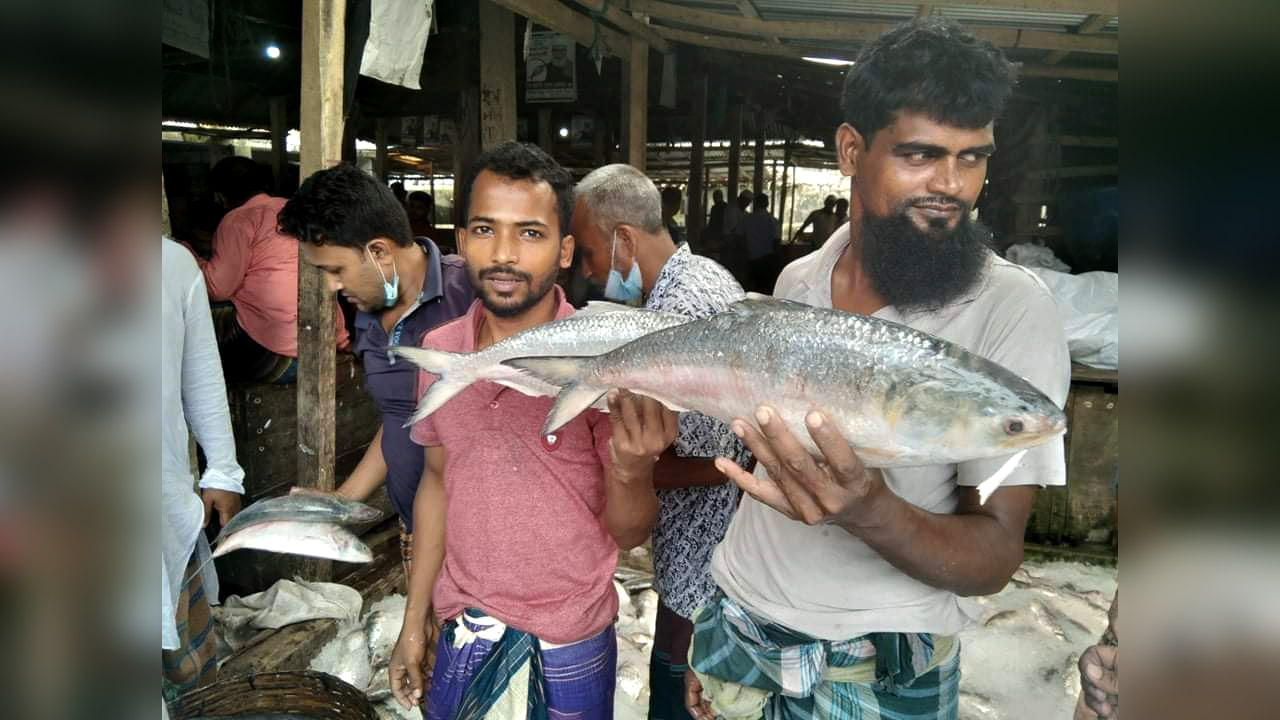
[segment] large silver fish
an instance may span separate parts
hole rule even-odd
[[[405,425],[410,425],[428,416],[473,382],[485,380],[508,386],[530,396],[553,396],[559,392],[558,386],[543,382],[503,363],[507,358],[570,355],[594,355],[614,349],[646,334],[687,322],[689,318],[676,314],[643,309],[634,309],[610,303],[593,303],[570,317],[531,328],[476,352],[456,353],[410,346],[392,346],[391,352],[438,376]]]
[[[882,319],[780,300],[750,298],[715,316],[652,333],[613,351],[593,357],[530,357],[507,360],[506,364],[563,388],[542,430],[549,434],[578,414],[611,388],[621,388],[654,398],[673,410],[696,411],[728,422],[736,418],[751,419],[758,404],[774,406],[797,439],[815,456],[821,456],[803,421],[809,410],[820,410],[830,417],[867,467],[894,467],[942,464],[1007,455],[1039,444],[1065,431],[1065,415],[1049,398],[1013,372],[937,337]]]
[[[260,500],[237,513],[220,532],[215,543],[237,531],[256,524],[281,520],[332,523],[347,525],[374,521],[381,517],[381,512],[377,509],[356,501],[330,494],[298,493]]]
[[[238,549],[256,549],[279,553],[292,554],[349,562],[371,562],[373,557],[369,548],[350,531],[339,525],[331,523],[284,520],[277,520],[250,525],[228,534],[218,545],[210,557],[216,558]]]

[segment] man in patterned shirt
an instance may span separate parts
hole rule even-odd
[[[709,571],[712,552],[724,535],[739,498],[737,487],[726,483],[713,464],[716,456],[730,457],[747,467],[751,457],[725,424],[696,413],[682,413],[676,443],[661,456],[653,474],[660,505],[653,541],[657,591],[661,597],[650,669],[650,718],[665,720],[689,718],[683,699],[683,676],[692,629],[691,616],[716,590]],[[572,226],[585,277],[606,287],[606,299],[635,303],[643,299],[646,307],[699,318],[716,314],[744,295],[742,289],[729,272],[710,259],[693,254],[687,244],[676,245],[663,223],[661,199],[658,189],[643,173],[625,164],[612,164],[593,171],[577,185]]]

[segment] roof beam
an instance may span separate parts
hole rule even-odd
[[[933,13],[935,5],[935,3],[927,2],[921,5],[916,15],[917,18],[923,18],[927,17]]]
[[[558,2],[547,2],[540,0],[491,0],[495,3],[529,19],[536,23],[569,35],[579,44],[590,48],[596,36],[591,19]],[[625,57],[629,54],[630,40],[628,36],[603,25],[599,25],[599,38],[606,53],[614,56]]]
[[[1019,70],[1020,77],[1042,77],[1064,79],[1071,79],[1101,82],[1117,83],[1119,79],[1117,69],[1065,67],[1050,65],[1038,65],[1022,64]]]
[[[1077,27],[1076,33],[1080,35],[1089,35],[1102,31],[1114,16],[1102,14],[1095,14],[1090,16]],[[1067,57],[1070,51],[1062,50],[1056,50],[1047,54],[1042,61],[1045,65],[1055,65]]]
[[[860,42],[871,40],[897,25],[891,22],[809,21],[767,21],[690,8],[656,0],[630,0],[630,8],[654,18],[683,23],[702,28],[709,32],[729,32],[747,35],[796,39]],[[1118,39],[1113,37],[1003,28],[969,26],[970,32],[1001,47],[1118,54]]]
[[[671,50],[669,43],[650,28],[650,26],[630,15],[619,6],[610,4],[607,0],[573,0],[578,4],[596,13],[601,13],[611,22],[629,34],[645,41],[654,49],[663,54],[668,54]]]
[[[758,21],[764,21],[751,0],[737,0],[739,11],[743,17]],[[766,38],[774,44],[781,44],[781,39],[771,35]]]

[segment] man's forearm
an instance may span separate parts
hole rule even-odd
[[[606,504],[602,520],[607,530],[621,549],[629,549],[640,545],[649,537],[656,522],[658,503],[654,488],[652,466],[648,471],[637,473],[633,476],[616,468],[608,469],[605,482]]]
[[[381,447],[382,427],[380,426],[357,466],[337,490],[338,494],[357,501],[365,502],[385,481],[387,468]]]
[[[407,581],[407,595],[405,615],[405,623],[417,623],[423,626],[435,623],[431,617],[433,589],[443,560],[446,516],[444,487],[442,482],[427,479],[424,472],[424,478],[415,497],[411,571]]]
[[[1022,561],[1023,553],[1022,535],[1025,530],[1025,513],[1021,527],[1007,527],[994,517],[978,513],[936,514],[917,508],[884,487],[860,509],[858,518],[840,521],[840,526],[861,539],[894,566],[908,575],[929,585],[967,596],[995,593],[1002,589]],[[1011,494],[1026,495],[1012,500],[1029,506],[1035,488],[1011,487],[996,491],[1008,501]],[[988,502],[997,501],[995,494]]]

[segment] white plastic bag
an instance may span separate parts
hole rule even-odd
[[[1072,275],[1044,268],[1029,268],[1039,276],[1055,297],[1067,337],[1071,360],[1102,369],[1118,369],[1118,274],[1101,271]]]

